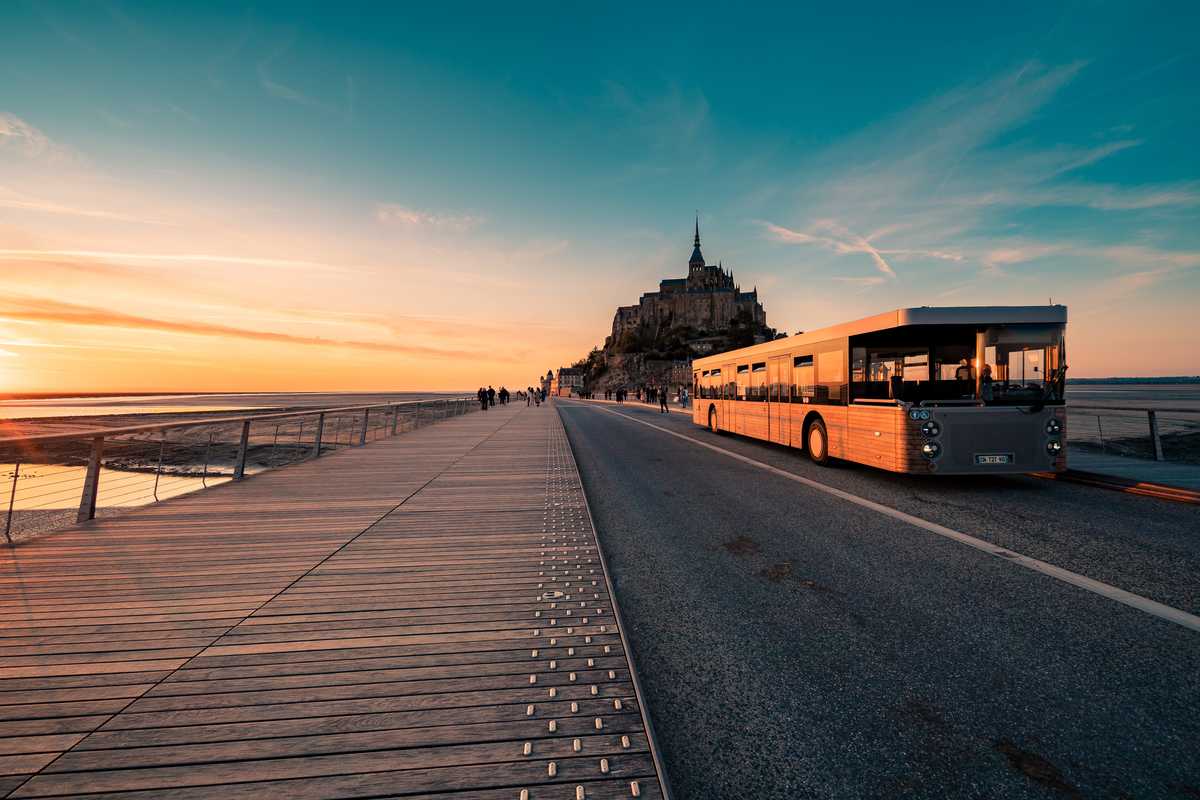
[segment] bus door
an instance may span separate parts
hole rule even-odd
[[[790,395],[791,373],[790,356],[781,356],[770,359],[768,363],[769,437],[770,441],[786,445],[790,444]]]

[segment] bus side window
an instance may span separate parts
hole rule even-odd
[[[845,355],[841,349],[817,353],[817,399],[839,404],[844,402],[845,369],[843,364]]]
[[[721,399],[723,393],[724,387],[721,377],[721,369],[715,369],[710,372],[708,395],[708,399]]]
[[[811,402],[815,395],[814,362],[812,355],[794,356],[793,363],[793,397],[798,402]]]
[[[759,401],[767,399],[767,368],[765,362],[761,362],[752,364],[751,373],[750,391],[748,395],[748,399]]]
[[[735,385],[736,391],[734,399],[740,401],[747,400],[750,386],[750,374],[748,365],[739,365],[737,368]]]

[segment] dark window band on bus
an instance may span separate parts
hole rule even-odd
[[[751,363],[751,372],[749,386],[747,390],[745,399],[752,401],[766,401],[768,398],[768,388],[766,382],[767,371],[766,362]]]
[[[814,360],[813,355],[808,355],[795,357],[793,365],[794,367],[813,366]]]

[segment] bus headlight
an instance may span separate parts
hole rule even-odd
[[[1050,435],[1055,435],[1060,433],[1062,429],[1062,423],[1056,418],[1051,418],[1046,422],[1045,429],[1046,433]]]
[[[1051,455],[1058,455],[1062,450],[1062,443],[1057,440],[1050,440],[1046,445],[1047,452]]]
[[[930,412],[927,410],[921,410],[919,413],[919,418],[922,420],[926,420],[930,419]]]
[[[927,458],[932,459],[936,458],[940,454],[941,446],[936,442],[928,442],[923,445],[922,450],[923,455]]]
[[[931,420],[923,423],[921,427],[921,432],[928,437],[937,437],[940,433],[940,428],[937,422]]]

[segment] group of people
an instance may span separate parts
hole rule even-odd
[[[498,400],[500,405],[504,405],[508,404],[511,398],[511,394],[503,385],[498,392],[491,386],[485,387],[480,387],[477,392],[477,398],[481,405],[482,410],[486,411],[488,408],[496,405]]]
[[[661,413],[668,413],[669,391],[666,387],[649,387],[644,389],[639,387],[636,392],[636,399],[640,402],[645,402],[651,404],[657,403]],[[623,403],[628,399],[629,390],[623,387],[615,389],[605,389],[604,394],[604,400],[614,400],[618,403]],[[680,406],[686,408],[688,403],[688,393],[686,388],[681,388],[677,396]]]
[[[546,401],[546,392],[544,388],[539,388],[527,387],[525,392],[526,406],[533,405],[540,407],[541,404]]]
[[[491,386],[478,388],[477,399],[484,411],[497,404],[506,405],[510,403],[514,396],[506,387],[502,386],[498,392]],[[517,400],[524,399],[527,406],[532,405],[539,406],[546,401],[546,390],[527,387],[526,390],[519,390],[514,394]]]
[[[510,402],[513,396],[506,387],[502,386],[499,391],[490,386],[478,388],[477,398],[484,412],[498,403],[505,406]],[[636,400],[650,404],[657,403],[661,413],[667,413],[670,393],[666,387],[651,387],[636,389]],[[524,399],[527,406],[534,405],[540,407],[547,399],[547,391],[543,388],[528,387],[516,392],[517,400]],[[629,399],[629,390],[624,387],[614,389],[605,389],[604,400],[614,400],[618,403],[622,403]],[[688,404],[688,393],[686,387],[682,387],[677,396],[680,406],[686,408]],[[586,394],[580,393],[579,397],[592,398],[591,393]]]

